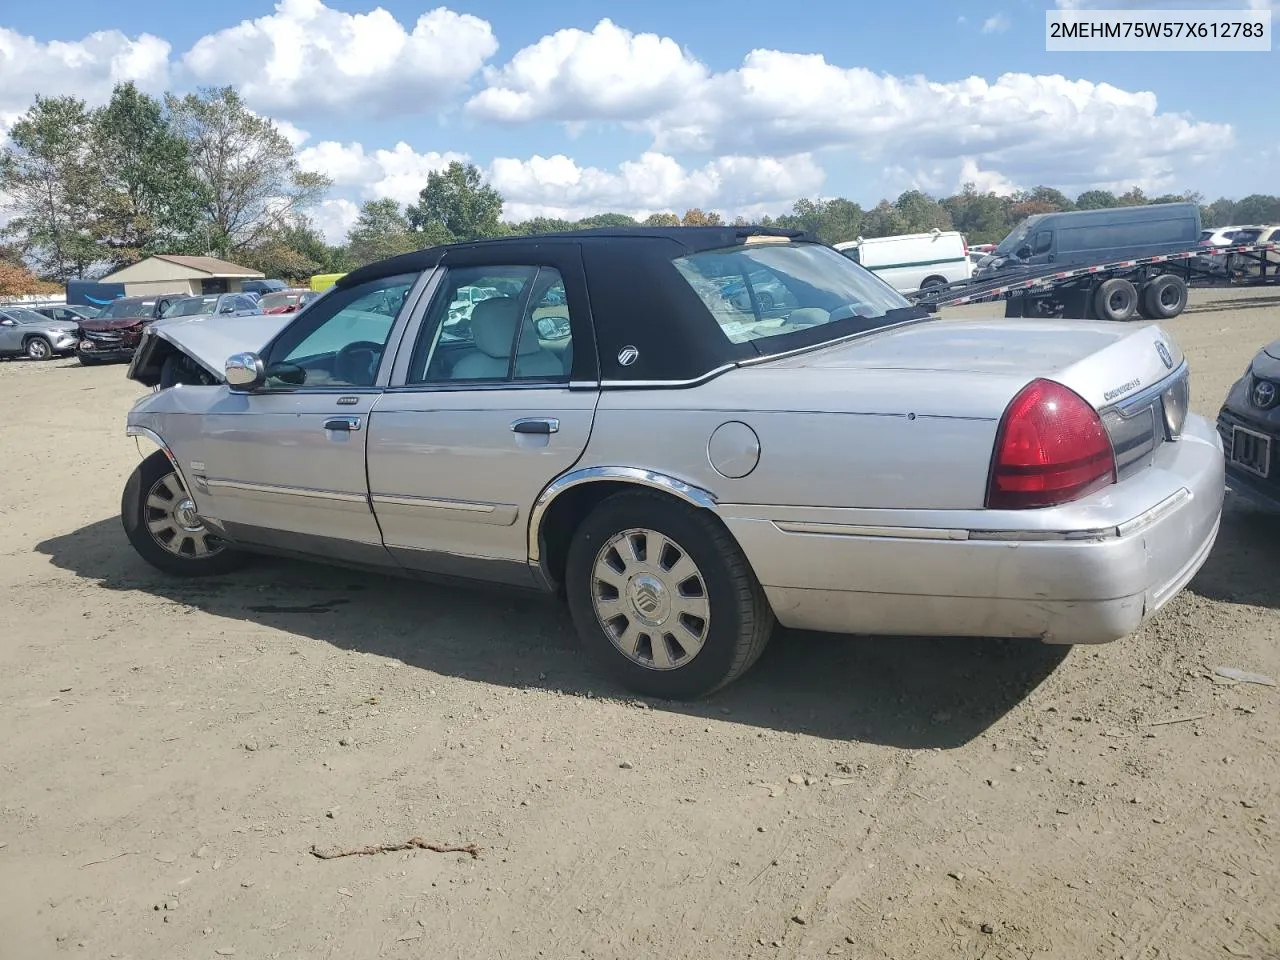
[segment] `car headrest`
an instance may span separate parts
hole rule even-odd
[[[519,301],[511,297],[503,296],[486,299],[475,304],[471,316],[471,332],[476,346],[483,354],[496,359],[505,359],[511,355],[512,343],[519,314]],[[523,326],[518,355],[525,355],[536,352],[542,347],[530,317]]]

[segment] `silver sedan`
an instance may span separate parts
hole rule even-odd
[[[10,306],[0,308],[0,355],[25,356],[32,360],[46,360],[56,356],[74,353],[78,342],[78,324],[71,321],[55,320],[27,308]]]
[[[279,553],[427,578],[495,582],[565,597],[582,642],[635,691],[668,699],[700,696],[737,678],[759,657],[775,625],[843,633],[1024,638],[1060,644],[1103,643],[1129,635],[1177,594],[1203,564],[1217,536],[1224,486],[1223,447],[1213,427],[1188,411],[1189,371],[1179,346],[1157,325],[1018,319],[940,322],[846,258],[795,233],[757,228],[608,229],[433,248],[354,270],[307,310],[294,316],[153,324],[134,355],[129,376],[157,388],[130,411],[127,431],[158,446],[127,482],[121,517],[132,546],[152,565],[176,575],[222,574],[256,553]],[[474,304],[466,329],[449,320],[467,289],[497,292]],[[783,296],[724,297],[731,283],[787,292]]]

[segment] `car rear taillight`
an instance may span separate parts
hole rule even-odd
[[[1059,383],[1039,378],[1022,389],[1008,405],[997,432],[986,503],[990,509],[1021,509],[1051,506],[1075,500],[1116,481],[1116,463],[1110,439],[1097,412],[1083,398]]]

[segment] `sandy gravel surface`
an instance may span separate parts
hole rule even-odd
[[[1189,590],[1138,636],[1106,647],[1065,651],[1033,645],[780,635],[744,681],[696,707],[637,703],[600,679],[578,654],[566,613],[536,601],[430,587],[297,563],[265,561],[222,581],[174,582],[145,567],[128,546],[117,518],[120,488],[139,457],[122,424],[137,389],[122,367],[0,362],[0,477],[0,960],[47,958],[664,958],[1215,958],[1280,956],[1280,688],[1224,682],[1210,671],[1219,664],[1280,677],[1280,522],[1230,500],[1216,552]],[[1280,335],[1280,293],[1194,292],[1193,310],[1169,325],[1193,361],[1194,408],[1210,417],[1257,347]],[[480,856],[417,850],[321,861],[308,852],[417,838],[446,845],[478,843]]]

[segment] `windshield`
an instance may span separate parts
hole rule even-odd
[[[98,315],[97,319],[132,318],[147,317],[152,315],[155,302],[150,300],[141,301],[133,300],[114,300]]]
[[[5,308],[4,314],[20,324],[40,323],[48,323],[50,318],[35,311],[27,308]]]
[[[195,298],[185,299],[178,301],[167,309],[162,315],[166,318],[205,315],[210,315],[214,313],[219,299],[215,297]]]
[[[735,344],[759,341],[844,320],[861,320],[856,332],[866,332],[906,318],[896,311],[915,311],[909,302],[878,278],[828,246],[809,243],[771,243],[695,253],[675,260],[674,265],[715,317],[726,337]]]
[[[1033,227],[1042,220],[1044,215],[1035,215],[1028,218],[1012,230],[1008,236],[997,245],[994,251],[994,255],[1007,257],[1013,255],[1017,249],[1023,245]]]

